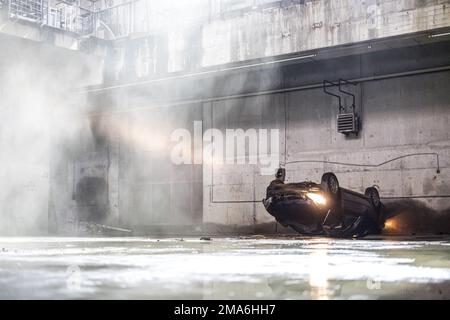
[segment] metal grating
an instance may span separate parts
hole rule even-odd
[[[31,22],[38,23],[43,26],[46,26],[80,34],[89,34],[93,32],[94,26],[94,13],[88,9],[82,8],[80,0],[49,1],[50,0],[10,0],[8,9],[10,18],[25,20]]]
[[[34,22],[38,22],[42,21],[43,17],[43,0],[10,0],[9,5],[9,16],[12,18],[17,18],[26,20]]]
[[[339,133],[348,134],[355,134],[359,132],[359,121],[357,115],[354,113],[342,113],[337,116],[337,128]]]

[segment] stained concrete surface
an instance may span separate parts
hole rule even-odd
[[[298,238],[294,237],[276,238],[254,237],[250,238],[217,238],[207,241],[196,238],[181,239],[127,238],[0,238],[0,299],[131,299],[267,299],[354,299],[407,298],[450,299],[450,237],[442,237],[425,240],[393,237],[367,240],[342,240],[319,238]]]

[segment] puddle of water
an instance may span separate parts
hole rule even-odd
[[[0,298],[99,299],[160,299],[368,299],[391,298],[450,298],[450,240],[443,238],[433,241],[396,240],[388,239],[377,240],[293,239],[216,239],[212,241],[165,239],[131,238],[0,238]]]

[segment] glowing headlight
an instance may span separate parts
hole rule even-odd
[[[326,201],[325,197],[320,194],[314,193],[307,193],[306,196],[310,199],[317,205],[326,205]]]

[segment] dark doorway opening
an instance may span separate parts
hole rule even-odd
[[[76,199],[79,215],[79,221],[101,222],[105,221],[109,213],[108,198],[108,186],[106,181],[104,178],[96,177],[82,177],[78,183],[76,189]]]

